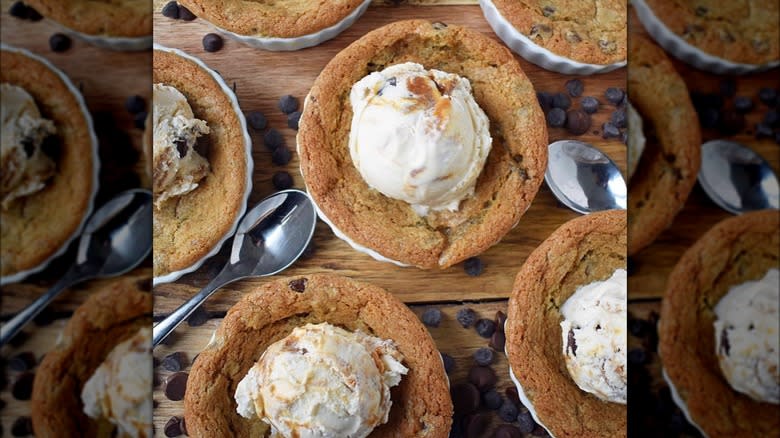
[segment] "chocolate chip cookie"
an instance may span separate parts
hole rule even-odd
[[[420,321],[403,303],[381,288],[335,275],[317,274],[308,276],[278,279],[248,293],[229,310],[209,345],[198,356],[190,372],[185,399],[185,417],[188,434],[192,436],[232,436],[236,437],[267,436],[267,425],[257,418],[250,420],[238,415],[234,398],[238,383],[261,356],[268,346],[290,334],[294,328],[310,323],[327,322],[351,331],[358,330],[373,336],[394,341],[409,371],[398,386],[392,389],[392,406],[387,423],[373,430],[371,437],[448,437],[452,421],[452,403],[449,396],[448,383],[440,355],[430,335]]]
[[[609,278],[616,269],[626,269],[626,211],[612,210],[583,216],[565,223],[532,252],[518,273],[509,303],[505,332],[507,355],[512,372],[532,405],[540,421],[554,436],[581,437],[625,437],[627,432],[626,405],[606,402],[580,389],[570,376],[561,348],[561,305],[581,286]]]

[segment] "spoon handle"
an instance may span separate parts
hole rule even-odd
[[[36,316],[45,308],[66,288],[86,278],[75,266],[66,272],[64,276],[59,280],[45,293],[11,319],[0,328],[0,346],[4,345],[10,340],[31,320]]]
[[[152,348],[161,343],[173,330],[187,318],[207,299],[219,288],[238,278],[226,278],[222,275],[218,275],[213,280],[190,299],[153,327],[153,335]]]

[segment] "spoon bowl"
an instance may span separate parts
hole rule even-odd
[[[545,182],[559,201],[578,213],[585,214],[598,211],[614,209],[626,209],[627,203],[627,193],[626,184],[620,171],[615,163],[605,154],[594,146],[575,140],[562,140],[550,144],[548,148],[549,156],[547,169],[545,173]]]
[[[306,249],[314,233],[317,217],[312,201],[306,193],[299,190],[292,189],[275,193],[263,200],[246,214],[241,221],[233,240],[230,257],[220,273],[214,278],[200,291],[153,328],[153,346],[157,345],[219,288],[241,278],[270,276],[282,271],[294,263]]]
[[[733,214],[739,214],[750,211],[771,208],[776,209],[780,208],[780,191],[778,187],[778,180],[771,167],[757,152],[737,142],[725,140],[713,140],[702,144],[702,160],[698,180],[702,188],[712,201],[725,210]]]
[[[138,266],[150,253],[152,246],[152,194],[147,190],[136,189],[123,192],[103,205],[90,217],[79,240],[75,263],[70,268],[49,290],[0,328],[0,345],[5,344],[25,325],[39,313],[66,288],[84,280],[120,275]]]

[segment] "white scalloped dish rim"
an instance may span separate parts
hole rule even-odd
[[[768,70],[780,66],[780,60],[762,64],[749,64],[732,62],[709,54],[690,44],[669,29],[653,12],[644,0],[630,0],[641,22],[646,30],[656,42],[666,51],[681,61],[698,69],[718,74],[744,74]]]
[[[43,261],[34,267],[8,275],[0,277],[0,285],[5,285],[20,282],[28,276],[43,270],[55,259],[63,254],[80,234],[86,222],[94,208],[95,199],[99,186],[100,161],[98,151],[98,142],[95,132],[92,118],[83,96],[64,72],[59,69],[45,58],[26,49],[0,43],[0,50],[18,53],[28,57],[42,64],[61,79],[76,100],[87,125],[90,137],[93,164],[92,189],[87,206],[78,225],[70,236],[66,238],[58,249]]]
[[[242,43],[254,48],[272,51],[294,51],[316,46],[337,36],[342,32],[353,25],[365,12],[369,6],[372,0],[364,0],[364,2],[339,22],[331,26],[314,33],[290,38],[253,36],[239,34],[225,29],[210,22],[208,23],[220,32]]]
[[[244,154],[246,163],[245,190],[242,203],[230,228],[208,252],[201,258],[188,267],[159,276],[153,277],[153,286],[176,281],[182,276],[198,269],[209,258],[217,254],[227,240],[234,235],[240,221],[246,212],[249,196],[252,190],[252,177],[254,166],[252,155],[252,141],[247,129],[247,123],[238,102],[237,98],[218,73],[209,67],[201,60],[178,49],[168,47],[155,43],[152,49],[171,53],[193,62],[202,69],[214,79],[228,98],[241,126],[244,143]]]
[[[579,62],[556,54],[545,48],[538,45],[520,32],[502,15],[492,0],[479,0],[480,6],[486,19],[495,33],[511,50],[530,62],[545,69],[563,74],[578,75],[588,75],[609,72],[627,65],[625,60],[609,64],[593,64]]]

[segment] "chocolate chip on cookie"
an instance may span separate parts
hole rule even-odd
[[[189,377],[188,373],[180,371],[169,376],[165,381],[164,394],[169,400],[178,401],[183,399],[186,391],[188,377]]]
[[[296,292],[301,293],[305,291],[308,281],[308,279],[304,278],[301,278],[290,281],[289,284],[290,289]]]

